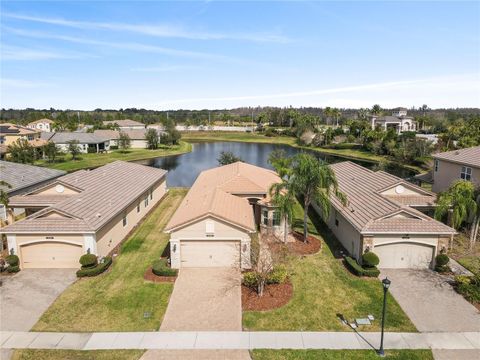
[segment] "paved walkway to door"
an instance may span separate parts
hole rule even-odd
[[[389,292],[390,291],[405,312],[419,331],[424,332],[480,332],[480,314],[478,310],[454,290],[444,277],[430,270],[396,269],[383,269],[381,273],[382,280],[386,275],[392,282]]]

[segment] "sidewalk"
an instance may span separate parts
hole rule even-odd
[[[374,332],[357,333],[353,332],[243,332],[239,331],[199,332],[120,332],[86,333],[23,332],[16,332],[2,331],[0,334],[1,348],[8,349],[18,349],[22,348],[37,349],[105,350],[122,349],[174,349],[178,350],[193,349],[370,349],[379,347],[380,333]],[[480,332],[461,332],[457,333],[385,333],[384,349],[480,349]]]

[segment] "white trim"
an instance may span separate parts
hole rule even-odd
[[[210,217],[225,223],[232,226],[248,231],[250,233],[254,233],[257,231],[245,227],[241,225],[237,224],[218,216],[214,214],[209,213],[207,214],[201,216],[201,217],[193,219],[169,229],[164,230],[164,232],[169,234],[185,227],[203,220]]]
[[[375,240],[374,238],[373,245],[374,249],[377,247],[385,246],[395,244],[400,244],[404,243],[409,244],[415,244],[426,245],[428,246],[436,249],[437,245],[434,244],[421,241],[418,241],[415,239],[411,241],[408,240],[410,239],[405,239],[401,238],[403,239],[399,239],[396,241],[392,241],[384,242],[377,244],[375,244]],[[438,238],[437,240],[436,239],[438,245]]]
[[[84,234],[84,248],[85,252],[88,252],[88,249],[90,249],[90,253],[97,255],[97,249],[96,238],[95,234]]]
[[[25,245],[29,245],[37,243],[53,242],[60,243],[65,243],[75,245],[83,248],[83,244],[81,244],[81,243],[68,240],[46,239],[41,239],[39,240],[33,240],[21,243],[20,246],[20,248],[24,246]]]
[[[12,235],[7,235],[7,237],[8,249],[7,249],[9,254],[11,253],[11,249],[13,249],[15,255],[19,255],[17,253],[17,248],[16,235],[14,234],[10,234]]]
[[[242,238],[234,237],[225,237],[223,236],[218,238],[212,237],[192,237],[176,239],[170,240],[173,241],[196,241],[200,240],[211,241],[245,241],[249,242],[249,240],[242,240]]]

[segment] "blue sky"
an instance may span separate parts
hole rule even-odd
[[[480,2],[243,2],[139,2],[88,1],[78,2],[56,1],[47,2],[1,1],[1,107],[22,107],[80,109],[142,107],[150,109],[177,109],[230,108],[240,106],[308,106],[369,107],[376,103],[385,107],[404,106],[457,107],[480,106]]]

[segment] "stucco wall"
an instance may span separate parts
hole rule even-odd
[[[463,165],[442,160],[438,159],[438,171],[433,170],[433,175],[434,183],[432,187],[433,191],[438,193],[447,189],[453,181],[461,179],[461,170]],[[480,185],[480,169],[472,167],[472,182],[477,185]]]
[[[165,179],[163,181],[155,186],[153,192],[153,199],[152,201],[148,195],[148,206],[145,206],[144,200],[149,191],[146,192],[129,205],[126,210],[118,215],[96,233],[97,247],[97,255],[102,256],[108,255],[125,237],[138,223],[162,198],[166,191],[166,183]],[[127,225],[123,227],[123,216],[125,212],[127,215]],[[137,204],[140,204],[140,212],[137,213]]]

